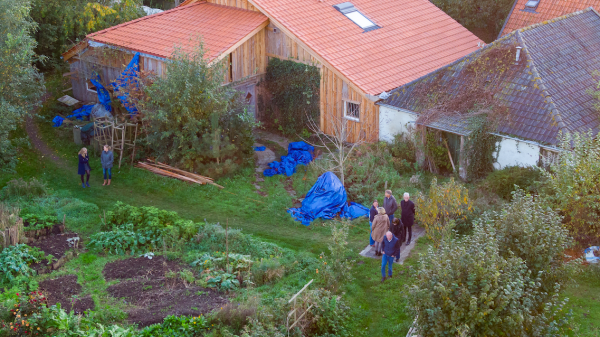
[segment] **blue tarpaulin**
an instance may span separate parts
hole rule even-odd
[[[266,176],[273,176],[279,174],[284,174],[291,177],[296,171],[296,167],[299,163],[305,165],[311,162],[313,158],[312,154],[314,151],[314,147],[302,141],[298,142],[293,142],[288,145],[288,156],[282,156],[280,162],[275,161],[269,164],[270,169],[266,170],[262,173]]]
[[[52,121],[53,121],[53,127],[60,127],[65,119],[60,116],[56,116]]]
[[[96,75],[95,78],[90,79],[91,83],[96,87],[96,89],[98,96],[99,101],[104,107],[107,111],[112,112],[111,101],[109,93],[105,87],[100,83],[100,79],[99,75]]]
[[[264,146],[257,146],[259,147],[254,147],[254,151],[259,151],[259,152],[267,150],[266,149],[266,147]]]
[[[129,86],[133,86],[138,87],[139,57],[141,56],[137,52],[125,69],[114,82],[110,83],[113,87],[115,92],[121,92],[117,97],[121,102],[128,112],[132,115],[136,114],[138,111],[134,104],[130,103],[128,99],[129,93],[124,91],[120,91],[120,89]]]
[[[318,178],[317,182],[311,188],[302,202],[302,208],[290,208],[288,211],[295,220],[302,222],[303,225],[308,226],[314,220],[318,218],[331,219],[338,215],[345,218],[354,219],[359,217],[368,215],[369,209],[359,204],[352,202],[349,207],[347,204],[347,195],[344,187],[336,175],[331,172],[326,172]]]
[[[67,118],[75,118],[79,120],[83,120],[83,117],[85,117],[89,116],[94,106],[94,104],[90,104],[92,105],[85,105],[78,109],[74,110],[72,115],[67,116]]]

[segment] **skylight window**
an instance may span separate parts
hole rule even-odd
[[[380,28],[357,9],[351,2],[345,2],[340,4],[332,6],[343,14],[354,23],[363,29],[365,32],[379,28]]]
[[[535,10],[539,4],[540,2],[540,0],[528,0],[525,5],[525,9],[530,9]]]

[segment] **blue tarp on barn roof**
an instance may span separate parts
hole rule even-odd
[[[318,178],[317,182],[311,188],[302,202],[302,207],[298,208],[290,208],[288,211],[295,220],[302,222],[303,225],[308,226],[314,220],[318,218],[328,219],[332,219],[338,215],[343,218],[355,219],[359,217],[368,215],[369,209],[359,204],[351,202],[349,207],[347,201],[347,195],[344,187],[336,175],[331,172],[326,172]]]

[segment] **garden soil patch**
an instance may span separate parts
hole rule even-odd
[[[53,255],[56,259],[60,259],[65,253],[65,252],[71,248],[66,240],[73,237],[78,237],[79,235],[75,233],[64,234],[52,235],[44,238],[36,242],[28,244],[33,247],[37,247],[41,250],[47,255]]]
[[[72,310],[77,314],[81,314],[87,310],[93,310],[95,306],[92,298],[88,296],[88,297],[81,298],[77,296],[81,291],[82,287],[77,282],[77,275],[68,275],[55,279],[46,280],[39,283],[39,287],[47,297],[48,305],[53,305],[57,303],[61,303],[61,308],[68,312]]]
[[[151,260],[143,257],[112,262],[106,265],[103,272],[106,279],[122,279],[120,283],[108,287],[107,292],[114,297],[123,300],[132,307],[127,311],[129,315],[129,321],[142,327],[161,322],[167,315],[198,315],[207,313],[217,308],[223,307],[228,301],[226,297],[213,290],[190,285],[178,279],[165,278],[165,274],[170,271],[176,271],[182,269],[176,261],[167,261],[162,257],[156,257]]]

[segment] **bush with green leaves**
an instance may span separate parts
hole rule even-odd
[[[252,274],[254,283],[259,286],[272,283],[285,275],[286,268],[281,264],[279,259],[265,259],[253,264],[252,269]]]
[[[535,167],[510,166],[499,170],[496,170],[489,174],[480,184],[487,192],[495,193],[504,199],[510,201],[513,191],[515,191],[515,185],[521,189],[529,193],[533,193],[537,191],[537,183],[541,180],[542,176],[539,170]]]
[[[146,82],[142,77],[139,88],[132,88],[130,97],[140,111],[147,126],[146,136],[141,141],[150,155],[155,156],[159,161],[166,162],[186,170],[197,171],[214,178],[234,173],[239,169],[250,164],[253,159],[253,128],[257,126],[253,114],[249,113],[244,99],[232,86],[223,84],[227,68],[224,61],[214,64],[210,64],[203,44],[199,37],[190,53],[177,45],[166,66],[166,76],[149,78]]]
[[[281,60],[273,57],[268,64],[264,81],[258,84],[264,86],[269,93],[270,100],[266,97],[259,97],[259,108],[267,112],[269,117],[264,122],[268,129],[290,136],[300,135],[305,137],[310,135],[309,121],[319,119],[319,101],[320,73],[317,67],[296,62],[292,60]]]
[[[28,246],[24,244],[18,244],[13,246],[9,246],[3,249],[0,253],[0,284],[6,284],[10,285],[19,282],[20,279],[32,277],[37,273],[32,269],[28,266],[32,263],[40,262],[44,257],[44,253],[37,248]]]
[[[165,317],[163,323],[151,325],[143,329],[139,332],[139,336],[144,337],[164,336],[171,337],[189,337],[200,336],[209,326],[207,321],[204,316],[192,317],[194,316],[178,316],[170,315]]]
[[[511,202],[501,213],[487,214],[474,225],[473,235],[445,240],[437,250],[430,248],[428,254],[422,256],[416,279],[408,295],[409,305],[414,314],[418,316],[417,322],[420,334],[430,336],[455,336],[459,330],[466,330],[473,336],[497,335],[510,336],[564,336],[571,328],[571,313],[566,311],[565,305],[568,299],[560,299],[560,292],[573,276],[575,269],[574,264],[564,262],[564,249],[570,245],[570,238],[562,226],[558,215],[530,196],[518,191]]]
[[[141,230],[137,231],[133,229],[133,225],[123,225],[125,226],[115,227],[112,231],[104,232],[100,232],[92,235],[87,246],[89,250],[96,252],[103,251],[110,254],[121,255],[131,254],[129,255],[141,254],[159,249],[163,246],[163,233],[157,230]]]
[[[14,179],[9,181],[3,189],[1,194],[3,199],[14,200],[30,200],[34,198],[42,197],[48,194],[48,190],[45,183],[35,178],[31,178],[31,179],[27,181],[20,178],[18,179]]]
[[[58,223],[56,216],[48,215],[26,214],[20,216],[27,225],[24,229],[24,231],[33,231],[48,228],[53,226]]]
[[[394,166],[394,159],[388,148],[387,144],[383,143],[376,143],[374,144],[365,144],[358,147],[352,152],[346,163],[345,185],[349,200],[353,200],[363,204],[370,204],[374,198],[381,195],[387,180],[388,186],[393,186],[398,184],[402,178]]]
[[[545,177],[545,192],[543,196],[552,207],[560,210],[565,216],[564,222],[567,226],[576,240],[585,245],[597,243],[600,236],[600,144],[591,132],[587,133],[565,133],[560,136],[560,152],[545,162],[549,170],[540,169],[541,174]]]
[[[328,245],[329,255],[321,253],[320,257],[321,261],[319,276],[320,280],[325,286],[334,291],[338,290],[343,283],[351,282],[353,278],[352,271],[353,260],[348,259],[348,256],[351,255],[351,251],[348,247],[347,241],[349,229],[349,224],[345,221],[331,224],[331,238]]]
[[[11,135],[26,115],[33,111],[38,104],[44,91],[43,76],[32,64],[40,58],[33,53],[37,43],[32,36],[38,28],[37,24],[30,18],[31,6],[31,1],[25,1],[0,0],[0,63],[1,67],[0,78],[0,171],[7,172],[14,172],[17,162],[17,149],[28,144],[27,139],[22,137],[11,137]]]

